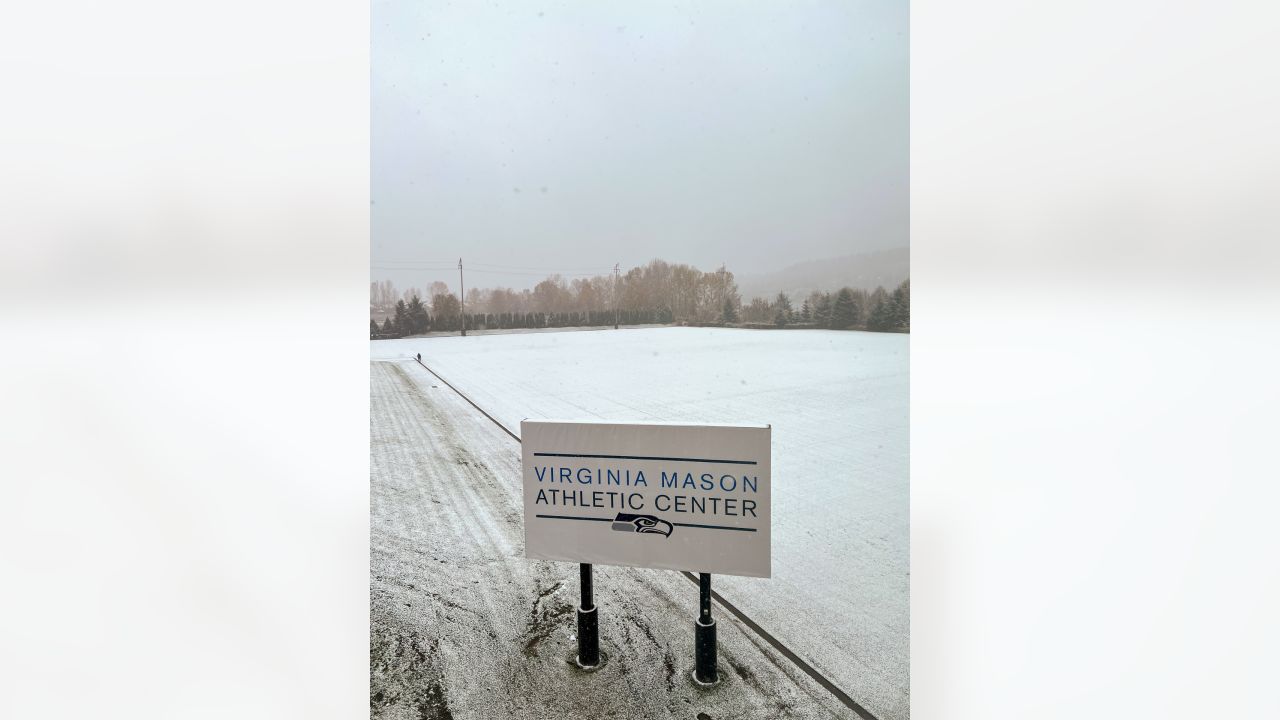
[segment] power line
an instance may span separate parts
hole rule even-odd
[[[420,260],[384,260],[383,263],[392,264],[433,264],[450,266],[451,268],[456,266],[455,261],[442,261]]]
[[[386,265],[390,268],[402,268],[407,270],[428,269],[441,268],[447,270],[451,270],[458,267],[458,263],[431,263],[425,260],[420,263],[415,263],[415,261],[405,261],[399,260],[385,261],[385,260],[378,264],[382,265]],[[433,265],[433,268],[425,268],[429,265]]]
[[[588,272],[607,271],[609,268],[600,268],[596,267],[584,268],[562,269],[542,267],[520,266],[492,263],[473,263],[473,266],[510,270],[534,271],[549,272]]]
[[[519,266],[503,264],[478,262],[472,264],[473,268],[479,267],[492,270],[517,271],[527,271],[566,274],[609,273],[613,268],[605,267],[577,268],[566,269],[528,266]],[[382,261],[376,267],[386,266],[390,269],[396,269],[396,265],[438,265],[444,269],[456,269],[456,261],[398,260]]]
[[[576,277],[605,275],[609,272],[607,269],[603,270],[588,272],[573,272],[553,271],[529,272],[478,269],[472,268],[473,272],[486,273],[504,275],[524,275],[545,277],[549,275],[559,275],[569,277]]]
[[[605,269],[589,272],[575,272],[553,271],[530,272],[501,270],[479,269],[473,267],[472,272],[502,275],[514,275],[544,277],[551,275],[558,275],[566,277],[577,277],[600,276],[608,275],[612,270]],[[410,267],[375,265],[370,265],[370,269],[406,271],[436,271],[445,272],[457,269],[456,262],[444,267]]]

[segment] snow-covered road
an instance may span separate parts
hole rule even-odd
[[[522,418],[645,420],[773,424],[773,579],[716,577],[717,590],[882,720],[909,717],[909,590],[908,395],[909,339],[907,335],[822,331],[762,331],[690,327],[441,337],[371,342],[372,358],[403,359],[420,352],[425,363],[516,433]]]

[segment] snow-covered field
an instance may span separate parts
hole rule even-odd
[[[370,425],[370,715],[377,720],[427,720],[585,718],[856,718],[860,716],[734,616],[721,612],[717,626],[720,685],[706,689],[693,683],[692,641],[697,589],[678,573],[600,566],[595,572],[603,667],[585,674],[570,662],[576,651],[577,566],[523,558],[519,444],[413,360],[372,362]]]
[[[696,328],[636,329],[422,338],[371,342],[372,359],[397,359],[421,353],[424,362],[516,434],[522,418],[588,419],[768,423],[773,425],[773,579],[715,577],[716,590],[881,719],[909,717],[908,335],[825,331],[762,331]]]

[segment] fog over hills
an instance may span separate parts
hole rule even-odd
[[[784,292],[794,299],[799,299],[815,291],[831,292],[845,286],[870,290],[879,285],[891,290],[908,277],[910,253],[908,246],[894,249],[868,253],[853,254],[795,264],[770,273],[741,275],[736,277],[741,297],[745,302],[754,297],[772,298],[779,292]]]

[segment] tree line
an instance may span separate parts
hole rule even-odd
[[[772,324],[778,327],[792,326],[831,329],[861,329],[883,332],[907,332],[910,328],[910,297],[909,280],[905,280],[891,292],[880,286],[870,292],[860,289],[845,287],[835,292],[812,292],[797,309],[785,293],[779,293],[772,301],[756,298],[742,307],[741,316],[745,324]]]
[[[381,324],[370,319],[370,338],[400,337],[435,331],[458,331],[463,329],[503,329],[681,323],[686,324],[758,327],[807,327],[893,331],[909,331],[909,287],[906,281],[891,293],[880,287],[871,292],[846,287],[834,293],[813,292],[797,309],[784,292],[771,301],[759,297],[743,304],[733,274],[723,267],[707,273],[687,265],[655,260],[620,275],[599,275],[566,281],[561,275],[551,275],[531,289],[516,291],[509,288],[472,288],[466,294],[465,315],[459,298],[443,282],[432,282],[426,289],[410,288],[399,292],[389,280],[370,283],[370,312],[387,316]]]
[[[380,326],[374,318],[370,320],[370,339],[392,338],[421,334],[432,331],[456,332],[461,330],[465,319],[467,330],[486,329],[516,329],[651,324],[669,324],[674,322],[669,311],[664,309],[642,310],[604,310],[551,313],[538,312],[524,313],[443,313],[431,314],[415,295],[409,302],[397,301],[393,315],[388,316]],[[449,297],[457,304],[456,295],[436,297]]]

